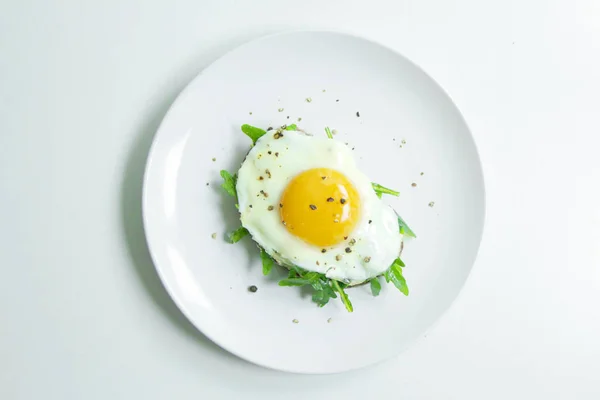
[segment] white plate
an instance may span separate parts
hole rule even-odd
[[[459,293],[475,260],[484,222],[484,184],[478,154],[468,127],[452,101],[428,75],[402,56],[378,44],[349,35],[327,32],[294,32],[269,37],[240,46],[201,72],[179,97],[166,116],[156,136],[146,169],[143,204],[146,233],[152,256],[166,289],[189,320],[216,344],[245,359],[270,368],[303,373],[333,373],[366,366],[398,354],[419,337],[439,318]],[[237,170],[251,143],[239,128],[244,122],[265,128],[293,122],[311,133],[322,134],[325,125],[340,131],[336,138],[353,146],[360,166],[372,180],[401,191],[401,198],[386,197],[419,236],[404,248],[405,274],[411,292],[408,298],[386,283],[379,297],[372,297],[368,285],[347,290],[356,311],[348,314],[338,299],[320,309],[297,288],[279,287],[277,281],[284,271],[263,278],[257,249],[248,238],[234,246],[223,241],[226,233],[240,226],[233,200],[221,193],[219,169]],[[250,284],[258,287],[256,294],[248,291]]]

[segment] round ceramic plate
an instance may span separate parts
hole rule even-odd
[[[398,354],[427,331],[457,296],[476,258],[484,221],[484,186],[482,172],[474,141],[458,109],[440,87],[418,67],[390,49],[358,37],[328,32],[294,32],[264,38],[244,45],[225,55],[199,74],[181,94],[168,113],[158,131],[149,158],[145,178],[143,204],[146,235],[155,265],[168,292],[192,323],[219,346],[251,362],[271,368],[300,373],[334,373],[366,366]],[[368,285],[347,289],[355,311],[349,314],[338,299],[319,309],[300,288],[280,287],[276,282],[287,274],[281,269],[264,278],[257,248],[248,237],[236,244],[226,243],[226,234],[240,226],[234,199],[222,192],[219,170],[237,171],[252,143],[239,129],[245,123],[264,128],[293,123],[310,133],[324,135],[325,125],[338,131],[335,139],[349,144],[360,167],[371,180],[400,191],[400,198],[384,197],[410,225],[419,238],[405,243],[403,257],[410,294],[407,298],[391,284],[384,284],[380,295],[373,298]],[[248,290],[250,285],[258,286],[255,294]]]

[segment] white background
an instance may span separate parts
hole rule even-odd
[[[0,399],[304,399],[308,398],[497,399],[599,399],[600,395],[600,7],[599,1],[350,0],[75,1],[1,0],[0,15]],[[199,334],[175,307],[161,286],[148,256],[141,223],[141,181],[146,156],[157,125],[180,90],[205,66],[232,47],[264,34],[299,28],[331,28],[357,33],[394,48],[427,70],[453,97],[472,128],[483,161],[488,197],[488,214],[480,256],[462,294],[433,331],[400,357],[372,368],[331,376],[290,375],[257,367],[224,352]]]

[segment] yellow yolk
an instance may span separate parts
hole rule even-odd
[[[325,168],[316,168],[305,171],[293,178],[284,191],[280,200],[280,214],[282,222],[289,232],[309,243],[321,247],[331,246],[346,240],[359,220],[360,198],[356,189],[353,185],[344,175],[337,171]]]

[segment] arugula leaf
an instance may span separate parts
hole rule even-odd
[[[393,190],[385,187],[379,184],[372,182],[372,186],[378,197],[381,198],[381,195],[384,194],[392,195],[396,197],[400,196],[399,195],[399,192]]]
[[[312,298],[313,302],[317,303],[319,307],[323,307],[328,303],[330,298],[337,298],[337,295],[328,282],[322,282],[322,289],[314,291]]]
[[[301,273],[300,274],[298,270],[289,271],[291,272],[288,278],[283,280],[279,281],[279,286],[300,286],[309,285],[313,286],[319,282],[320,274],[316,272],[306,272],[305,274]],[[294,276],[291,275],[293,271]]]
[[[325,131],[329,139],[333,139],[333,135],[329,127],[325,127]]]
[[[398,267],[405,267],[405,263],[399,258],[398,258],[396,259],[395,259],[392,265],[392,266],[396,265]]]
[[[403,219],[397,214],[400,233],[406,236],[416,238],[416,235]]]
[[[307,271],[295,265],[291,265],[293,266],[289,267],[290,269],[289,277],[301,277],[309,271]]]
[[[262,267],[263,275],[268,275],[271,271],[273,267],[274,263],[274,261],[268,253],[263,249],[261,249],[261,253],[260,254],[262,263]]]
[[[340,295],[340,297],[348,312],[353,312],[353,307],[347,295],[344,291],[342,286],[346,286],[335,280],[331,280],[332,285],[335,291],[336,290]]]
[[[328,303],[330,298],[337,298],[337,296],[331,285],[332,280],[319,273],[306,271],[296,266],[291,266],[287,279],[284,279],[279,282],[279,286],[301,286],[310,285],[314,291],[311,299],[320,307],[322,307]]]
[[[317,279],[311,283],[312,286],[315,291],[313,294],[313,301],[317,303],[321,307],[327,304],[330,298],[338,298],[335,292],[332,288],[330,284],[331,280],[323,275],[321,274],[316,274],[318,275]]]
[[[378,296],[381,290],[381,285],[377,277],[376,277],[372,279],[371,278],[370,285],[373,297],[374,296]]]
[[[299,276],[295,270],[291,269],[290,269],[288,274],[288,278],[295,278],[299,277]]]
[[[319,308],[324,306],[328,303],[331,296],[323,290],[318,290],[313,293],[312,297],[312,301],[318,304]]]
[[[330,284],[331,280],[327,278],[325,278],[322,282],[323,287],[321,290],[325,292],[330,298],[337,298],[336,292],[333,289]]]
[[[409,290],[405,279],[402,274],[402,270],[401,267],[405,266],[405,265],[400,258],[397,258],[390,267],[389,269],[385,271],[384,276],[387,283],[392,282],[400,292],[407,296],[409,295]]]
[[[236,243],[249,234],[248,230],[244,227],[240,227],[234,231],[230,233],[229,232],[228,238],[230,243]]]
[[[231,175],[228,171],[224,170],[221,170],[220,173],[221,177],[223,178],[224,182],[221,186],[230,196],[238,198],[237,197],[236,187],[237,179],[237,174]]]
[[[299,286],[310,285],[311,283],[312,282],[308,279],[302,278],[289,278],[279,281],[279,286]]]
[[[255,127],[248,124],[245,124],[241,126],[241,130],[249,137],[252,139],[254,145],[256,141],[266,133],[266,131],[260,128]]]
[[[289,131],[295,131],[297,130],[297,126],[296,124],[292,124],[287,126],[286,127],[285,129]]]

